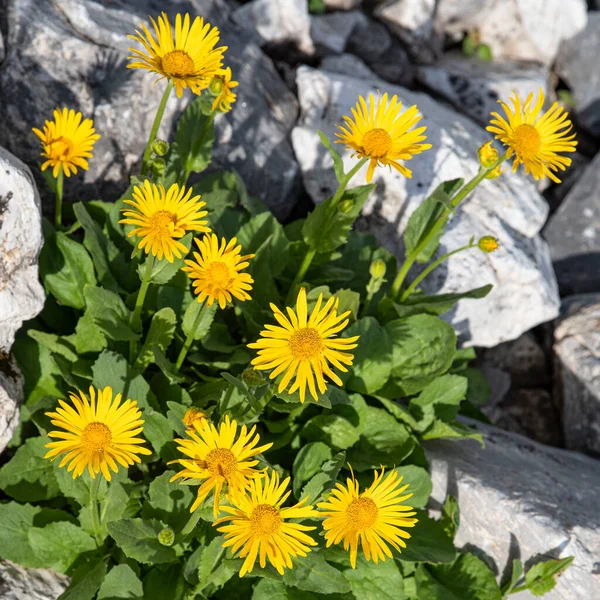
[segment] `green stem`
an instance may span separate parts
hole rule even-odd
[[[362,309],[360,313],[360,317],[363,318],[368,315],[367,314],[374,294],[372,291],[368,291],[366,299]]]
[[[201,514],[199,509],[198,509],[192,513],[187,523],[184,527],[181,532],[181,536],[184,538],[192,532],[198,523],[200,519],[200,514]]]
[[[205,302],[195,319],[191,329],[188,334],[179,354],[179,355],[175,364],[175,373],[178,373],[180,369],[192,343],[195,337],[196,332],[200,323],[205,315],[209,307]]]
[[[56,181],[56,191],[55,214],[55,227],[57,230],[61,228],[62,224],[62,211],[63,189],[63,180],[64,176],[62,167],[61,165]]]
[[[450,212],[449,208],[444,208],[441,215],[438,218],[425,237],[420,241],[411,254],[407,256],[393,283],[390,293],[391,300],[396,300],[408,272],[421,252],[430,242],[438,232],[441,227],[443,227]],[[479,173],[460,189],[451,201],[452,208],[456,208],[487,176],[491,172],[503,162],[508,157],[504,153],[490,168],[480,168]]]
[[[445,254],[432,263],[418,275],[410,285],[403,293],[400,298],[400,302],[404,302],[417,287],[419,283],[433,271],[436,267],[453,255],[476,246],[473,244],[469,244]]]
[[[90,508],[92,528],[98,546],[101,546],[101,526],[98,509],[98,492],[101,479],[100,473],[93,479],[89,488],[90,496]]]
[[[146,266],[140,288],[138,292],[134,309],[131,319],[130,324],[133,330],[137,331],[141,330],[141,315],[146,294],[149,286],[153,268],[154,266],[154,257],[149,255],[146,262]],[[136,344],[135,340],[130,340],[130,364],[133,364],[135,356]]]
[[[144,177],[147,171],[149,158],[152,150],[152,145],[157,135],[169,97],[173,88],[173,84],[171,80],[169,80],[160,102],[152,127],[148,142],[143,156],[141,173]]]
[[[206,136],[214,120],[215,113],[211,113],[211,115],[207,118],[203,128],[198,138],[197,142],[195,142],[198,148],[202,148]],[[185,166],[183,175],[180,180],[180,186],[186,185],[188,179],[192,169],[190,165],[186,164]]]

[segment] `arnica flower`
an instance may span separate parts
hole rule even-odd
[[[354,151],[355,156],[370,158],[366,182],[371,182],[376,165],[389,165],[408,178],[412,177],[412,172],[398,161],[406,161],[425,150],[430,149],[432,145],[422,143],[426,138],[424,134],[426,127],[413,128],[422,118],[415,104],[402,113],[402,104],[395,94],[389,101],[387,92],[375,102],[373,95],[369,95],[368,105],[363,97],[359,95],[359,101],[352,110],[353,118],[344,115],[345,127],[337,126],[341,133],[336,133],[336,143],[342,143]]]
[[[296,311],[287,306],[288,317],[272,303],[270,306],[279,325],[266,325],[258,341],[247,346],[253,349],[258,349],[258,356],[250,362],[258,370],[273,370],[270,375],[271,379],[283,374],[278,387],[280,393],[286,389],[295,375],[295,380],[289,390],[290,394],[299,391],[300,401],[304,403],[307,386],[314,400],[318,401],[317,388],[322,395],[326,390],[325,375],[339,386],[343,385],[341,380],[332,370],[328,363],[347,373],[346,365],[352,365],[353,355],[345,351],[356,348],[359,336],[344,338],[332,337],[347,326],[351,312],[347,311],[338,316],[336,311],[340,301],[332,296],[323,307],[321,293],[312,312],[308,317],[306,291],[303,287],[297,296]]]
[[[87,171],[88,167],[87,158],[91,158],[94,144],[101,136],[95,133],[92,119],[82,120],[82,113],[65,108],[54,110],[54,121],[46,121],[42,131],[33,127],[33,132],[39,137],[42,143],[42,156],[48,159],[41,166],[42,171],[46,170],[49,166],[53,167],[53,177],[57,178],[62,167],[63,174],[68,177],[77,172],[77,166]]]
[[[350,564],[355,569],[359,542],[366,558],[376,563],[380,560],[385,561],[387,557],[392,558],[392,554],[387,544],[399,551],[407,546],[404,540],[410,538],[410,534],[400,528],[414,527],[418,520],[410,517],[416,514],[411,507],[401,504],[414,494],[403,494],[409,484],[399,487],[403,478],[398,476],[396,471],[391,471],[383,480],[384,468],[379,473],[375,470],[373,484],[359,495],[359,485],[352,473],[352,479],[348,478],[346,487],[341,483],[337,483],[326,502],[318,503],[321,516],[327,517],[323,523],[327,547],[343,542],[345,551],[350,548]]]
[[[251,458],[271,448],[272,442],[258,447],[260,438],[254,425],[249,432],[243,424],[236,439],[238,423],[226,416],[224,422],[220,424],[219,430],[207,420],[192,422],[194,430],[186,432],[191,439],[176,439],[179,449],[187,458],[171,461],[185,468],[172,477],[171,482],[181,477],[183,481],[192,480],[204,480],[198,490],[197,497],[189,512],[195,511],[209,494],[214,489],[214,517],[218,515],[221,490],[227,485],[229,502],[240,495],[253,478],[263,476],[262,471],[254,469],[259,461]]]
[[[162,184],[157,185],[145,180],[142,186],[133,186],[133,200],[125,199],[125,203],[134,207],[122,209],[125,218],[119,223],[137,226],[127,235],[130,237],[135,235],[141,238],[137,247],[161,260],[163,256],[171,263],[175,257],[179,258],[188,252],[187,248],[177,239],[184,236],[188,231],[210,232],[207,221],[202,219],[209,213],[202,209],[205,205],[198,194],[192,197],[192,188],[172,184],[167,191]]]
[[[125,468],[142,461],[137,454],[152,455],[152,451],[140,445],[146,441],[137,435],[143,431],[141,413],[136,401],[129,399],[121,403],[122,395],[118,394],[113,398],[112,389],[107,386],[102,390],[89,387],[89,399],[81,390],[78,395],[71,393],[70,397],[73,407],[59,399],[60,408],[45,414],[51,418],[51,423],[66,431],[52,431],[48,433],[49,437],[62,440],[45,445],[51,450],[44,456],[53,460],[59,455],[66,454],[58,466],[62,467],[69,463],[68,471],[73,473],[73,479],[81,475],[86,468],[93,479],[101,471],[107,481],[111,480],[110,468],[115,474],[118,470],[117,462]]]
[[[510,100],[512,108],[500,100],[500,102],[506,114],[506,118],[501,117],[497,112],[491,113],[493,117],[487,130],[496,134],[496,138],[508,147],[507,154],[508,159],[514,156],[513,172],[515,172],[520,164],[524,164],[525,172],[538,180],[547,177],[557,183],[561,183],[554,173],[560,169],[564,171],[571,163],[571,159],[558,154],[562,152],[574,152],[576,148],[575,134],[568,135],[572,128],[572,124],[562,106],[555,102],[548,111],[541,113],[544,102],[544,95],[541,89],[539,95],[534,104],[534,93],[529,94],[523,105],[515,93]]]
[[[209,90],[216,96],[212,106],[212,111],[218,110],[223,113],[228,113],[231,109],[231,105],[236,101],[236,94],[231,90],[240,84],[236,81],[232,81],[232,75],[231,68],[228,67],[219,71],[213,78],[210,83]]]
[[[143,33],[136,30],[136,35],[127,36],[143,46],[145,51],[132,48],[128,49],[135,54],[129,57],[133,61],[127,67],[146,69],[172,81],[176,89],[177,96],[181,98],[183,89],[190,88],[193,93],[198,94],[209,85],[211,78],[221,69],[225,47],[214,48],[219,41],[219,29],[207,23],[200,17],[196,17],[190,27],[190,15],[186,14],[184,18],[179,13],[175,17],[175,37],[167,15],[163,12],[157,22],[151,19],[156,39],[143,23],[141,26]]]
[[[206,413],[200,409],[195,407],[190,407],[186,412],[182,420],[187,429],[194,431],[194,423],[197,422],[200,424],[207,419]]]
[[[216,235],[204,236],[201,241],[195,238],[195,242],[200,252],[193,252],[195,260],[185,260],[186,266],[182,267],[182,271],[187,272],[197,296],[198,302],[206,302],[209,307],[217,300],[222,309],[226,308],[227,302],[231,302],[233,296],[242,302],[251,298],[248,292],[252,289],[253,279],[248,273],[240,273],[249,265],[249,261],[255,254],[241,255],[242,245],[236,245],[237,241],[234,237],[228,243],[224,237],[220,244]]]
[[[217,520],[214,525],[228,524],[217,528],[219,532],[225,533],[224,548],[231,547],[234,553],[241,549],[239,556],[245,559],[239,574],[241,578],[247,573],[251,573],[257,558],[261,567],[265,568],[267,558],[282,576],[285,568],[292,568],[292,558],[299,556],[306,556],[317,543],[305,533],[317,528],[287,521],[291,518],[295,520],[316,517],[320,514],[310,505],[306,505],[308,496],[292,507],[281,508],[291,492],[286,490],[290,481],[289,477],[280,483],[279,475],[274,470],[271,475],[266,474],[264,478],[252,480],[243,494],[233,501],[231,506],[223,506],[222,510],[229,514]]]

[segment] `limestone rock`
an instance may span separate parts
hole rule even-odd
[[[0,599],[5,600],[56,600],[65,590],[69,584],[69,578],[64,575],[56,573],[49,569],[27,569],[15,563],[0,559]]]
[[[557,212],[553,215],[544,231],[544,236],[548,242],[559,284],[564,295],[600,291],[600,270],[598,266],[600,257],[600,154],[598,154],[565,198]]]
[[[7,355],[0,352],[0,453],[4,450],[19,423],[19,407],[23,400],[23,379],[15,360]]]
[[[543,446],[518,435],[503,431],[477,423],[477,428],[485,437],[485,449],[473,441],[458,442],[438,440],[426,443],[426,452],[429,459],[433,485],[431,507],[439,507],[449,493],[458,497],[461,515],[460,524],[455,541],[459,548],[465,547],[477,554],[501,575],[512,559],[519,558],[528,565],[541,560],[574,556],[574,562],[558,580],[555,589],[544,596],[544,600],[567,600],[600,598],[600,579],[597,573],[597,561],[600,554],[600,516],[597,509],[600,490],[600,464],[595,460],[575,453]],[[513,595],[516,600],[534,599],[528,591]]]
[[[352,10],[358,8],[361,4],[363,0],[324,0],[324,3],[327,9],[334,10]]]
[[[559,387],[563,410],[563,426],[566,446],[572,449],[600,453],[600,294],[589,294],[569,297],[565,300],[561,312],[561,319],[555,331],[554,349],[557,367]]]
[[[537,234],[547,217],[547,206],[532,183],[519,174],[506,173],[502,178],[492,181],[486,180],[460,209],[442,238],[440,253],[465,245],[472,236],[494,235],[499,240],[501,251],[485,255],[477,251],[461,253],[452,258],[423,282],[423,288],[428,294],[464,291],[489,283],[494,284],[494,289],[484,300],[463,300],[445,317],[454,325],[464,343],[488,347],[517,337],[537,324],[555,318],[560,303],[546,245]],[[334,128],[356,103],[359,94],[377,93],[377,89],[398,95],[406,107],[416,104],[423,115],[432,149],[416,157],[407,164],[413,171],[413,179],[406,179],[394,171],[379,167],[373,180],[378,186],[364,207],[365,224],[377,237],[380,243],[398,256],[402,255],[401,235],[411,214],[425,197],[442,181],[462,177],[469,179],[478,171],[476,149],[490,137],[470,120],[457,114],[424,95],[386,84],[379,80],[358,79],[302,67],[297,72],[301,119],[291,135],[303,175],[305,187],[315,202],[321,202],[335,191],[337,186],[330,157],[321,146],[316,131],[320,129],[333,140]],[[343,158],[346,169],[355,164],[350,151],[343,151]],[[366,167],[356,175],[353,185],[364,184],[366,172]]]
[[[347,12],[336,12],[323,15],[315,15],[311,16],[311,35],[315,46],[318,53],[322,55],[343,53],[354,29],[365,22],[368,18],[360,11],[351,11]]]

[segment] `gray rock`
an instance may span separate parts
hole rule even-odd
[[[4,353],[0,352],[0,454],[7,445],[19,423],[19,407],[22,402],[24,397],[23,384],[23,379],[15,360]]]
[[[69,584],[69,577],[47,569],[26,569],[17,564],[0,559],[0,599],[5,600],[56,600],[65,590]]]
[[[43,289],[39,281],[37,259],[43,243],[41,227],[41,208],[40,199],[30,171],[24,164],[2,148],[0,148],[0,356],[10,350],[15,334],[23,322],[36,316],[43,308],[45,297]]]
[[[558,580],[555,589],[544,596],[544,600],[567,600],[600,598],[600,580],[597,574],[597,562],[600,555],[600,515],[597,508],[600,491],[600,464],[592,459],[572,452],[546,447],[518,435],[501,431],[493,427],[477,424],[477,429],[484,434],[486,446],[482,448],[474,441],[457,442],[437,440],[425,443],[433,481],[432,506],[439,507],[450,493],[459,499],[461,518],[455,542],[459,548],[465,548],[477,554],[501,575],[514,558],[520,558],[528,566],[540,560],[575,556],[574,562]],[[516,600],[534,599],[530,592],[522,592],[510,597]]]
[[[572,37],[585,27],[587,19],[587,0],[515,0],[499,2],[490,2],[486,0],[440,0],[437,4],[435,18],[435,29],[452,37],[458,41],[468,32],[477,36],[481,43],[487,44],[491,49],[494,59],[532,60],[547,65],[551,65],[557,54],[561,41]]]
[[[354,29],[362,24],[368,19],[361,11],[350,11],[348,12],[337,12],[321,15],[311,15],[311,34],[313,42],[317,51],[320,55],[335,54],[339,54],[343,53]]]
[[[546,245],[537,235],[547,216],[547,206],[532,183],[519,174],[506,173],[500,179],[484,182],[459,211],[459,218],[452,219],[442,240],[440,253],[467,244],[471,236],[493,235],[499,239],[501,250],[485,255],[477,251],[461,253],[453,257],[423,282],[423,289],[428,293],[465,291],[490,282],[495,285],[486,299],[461,301],[446,317],[454,325],[463,341],[469,344],[488,347],[517,337],[537,324],[552,319],[558,314],[559,299]],[[297,72],[301,119],[292,134],[292,140],[303,175],[305,187],[315,202],[321,202],[335,191],[337,186],[330,157],[321,144],[315,130],[322,129],[332,140],[335,126],[357,101],[359,94],[377,93],[377,89],[398,95],[406,107],[417,103],[428,129],[428,140],[434,148],[414,158],[408,165],[414,172],[411,180],[387,169],[379,168],[373,180],[378,186],[364,207],[365,224],[377,237],[380,244],[402,257],[402,235],[410,215],[427,195],[442,181],[460,177],[471,178],[479,168],[476,149],[490,137],[470,120],[457,114],[426,96],[384,83],[380,80],[358,79],[302,67]],[[342,151],[346,169],[355,164],[350,151]],[[366,166],[355,178],[353,185],[365,183]]]
[[[563,426],[566,446],[572,449],[600,453],[600,295],[595,294],[568,297],[564,302],[561,312],[561,320],[556,328],[554,348],[559,384],[558,390],[561,397],[563,410]]]
[[[326,56],[321,63],[321,68],[326,71],[347,75],[352,75],[355,77],[363,77],[367,79],[373,79],[377,77],[375,73],[357,57],[351,54],[343,53],[345,54]]]
[[[560,287],[563,295],[600,291],[600,212],[600,153],[585,170],[583,175],[567,195],[557,212],[552,216],[543,233],[549,245],[552,259]]]
[[[547,68],[535,63],[522,63],[514,61],[496,62],[488,62],[475,59],[469,59],[458,53],[447,54],[434,65],[421,67],[418,71],[418,79],[428,87],[448,100],[457,108],[484,126],[489,123],[491,112],[501,110],[497,99],[508,99],[514,91],[522,98],[526,98],[530,92],[537,94],[541,89],[547,94],[549,72]]]
[[[332,10],[352,10],[358,8],[361,4],[363,0],[324,0],[324,4],[327,9]]]
[[[577,114],[579,123],[596,137],[600,137],[600,73],[598,67],[598,54],[600,50],[600,13],[591,12],[588,17],[588,22],[586,28],[573,38],[565,42],[562,47],[557,62],[557,69],[559,73],[569,86],[576,104]]]

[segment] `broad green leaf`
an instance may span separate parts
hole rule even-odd
[[[265,575],[266,569],[259,569],[255,566],[252,572],[252,576],[256,574],[260,579],[253,589],[251,600],[348,600],[348,594],[337,594],[339,593],[328,594],[304,591],[297,588],[286,586],[274,569],[273,570],[275,574],[274,578],[269,578]],[[251,597],[245,590],[241,590],[241,594],[234,597],[230,595],[226,596],[228,600],[247,600]]]
[[[292,586],[305,591],[326,594],[338,593],[339,594],[347,593],[351,591],[351,587],[348,581],[340,571],[328,564],[322,556],[316,552],[311,552],[305,557],[299,557],[294,563],[294,568],[285,570],[283,580],[286,585]]]
[[[174,337],[176,325],[176,316],[174,311],[170,308],[166,307],[155,312],[152,318],[149,330],[139,355],[135,364],[135,369],[143,372],[154,359],[153,347],[157,346],[165,353]]]
[[[157,519],[172,527],[175,532],[180,531],[190,518],[190,508],[195,498],[190,487],[181,484],[181,480],[169,481],[176,472],[168,470],[152,480],[148,490],[148,499],[143,508],[142,515],[144,519]]]
[[[100,559],[97,563],[85,564],[80,567],[73,573],[71,581],[68,587],[58,600],[93,600],[101,586],[105,577],[106,571],[106,562]],[[109,600],[116,600],[114,597]]]
[[[317,130],[320,140],[323,145],[327,149],[333,160],[334,170],[338,182],[342,182],[345,176],[344,168],[342,159],[340,155],[334,148],[331,142],[324,132]]]
[[[479,406],[487,404],[490,397],[491,391],[487,378],[482,371],[476,368],[466,368],[460,373],[468,379],[468,386],[466,399],[475,406],[479,405]]]
[[[67,470],[66,466],[59,468],[60,458],[52,462],[54,471],[54,475],[61,493],[65,497],[74,499],[82,506],[88,504],[89,500],[89,488],[87,484],[88,477],[78,477],[73,480],[72,473]]]
[[[428,471],[422,468],[414,465],[403,465],[395,469],[398,475],[402,477],[402,485],[408,484],[409,486],[405,493],[411,493],[414,495],[405,502],[416,508],[423,508],[427,503],[431,494],[432,488],[432,483]]]
[[[335,483],[342,467],[345,461],[345,452],[340,452],[324,464],[321,468],[321,472],[317,473],[302,490],[300,497],[302,499],[308,496],[310,504],[314,504],[320,499],[324,492],[327,492]]]
[[[321,442],[314,442],[308,444],[300,449],[294,460],[293,467],[293,486],[294,496],[298,497],[302,485],[318,473],[324,463],[332,458],[332,452],[329,446]]]
[[[113,567],[109,572],[103,581],[97,596],[97,600],[143,600],[143,587],[141,581],[131,567],[126,564],[120,564]]]
[[[182,330],[186,336],[190,335],[196,319],[201,312],[202,314],[195,330],[194,339],[199,340],[208,334],[216,314],[218,304],[216,303],[210,307],[194,300],[187,308],[184,315],[182,323]]]
[[[421,437],[425,440],[441,438],[456,439],[473,439],[477,441],[484,447],[484,442],[483,435],[461,423],[457,422],[448,423],[438,420],[436,420],[430,429],[425,432]]]
[[[173,428],[168,418],[161,413],[149,407],[145,409],[143,417],[145,421],[144,424],[144,436],[150,443],[157,454],[162,456],[162,452],[166,445],[173,441]]]
[[[290,589],[282,582],[262,577],[254,587],[251,600],[291,600],[288,591]]]
[[[0,503],[0,554],[0,558],[18,563],[26,568],[36,568],[44,566],[35,553],[29,542],[28,535],[29,530],[33,528],[35,517],[42,511],[41,507],[13,502]]]
[[[75,340],[76,351],[79,355],[89,353],[98,353],[105,349],[107,345],[107,341],[106,337],[100,328],[95,323],[89,312],[86,311],[77,323],[75,330],[76,335]]]
[[[485,44],[480,44],[477,49],[477,57],[481,60],[491,62],[493,58],[491,47]]]
[[[180,563],[171,565],[155,567],[145,576],[143,581],[144,591],[143,600],[185,600],[189,600],[186,593],[190,589],[186,586]]]
[[[456,553],[453,543],[444,530],[440,522],[434,520],[427,516],[426,512],[418,510],[416,517],[418,521],[414,527],[407,529],[411,536],[410,540],[407,540],[407,547],[402,549],[401,556],[401,560],[415,562],[420,561],[432,563],[450,563],[455,559]]]
[[[127,556],[145,564],[153,564],[169,562],[176,558],[175,548],[163,546],[158,540],[158,535],[164,528],[164,524],[156,520],[144,520],[136,517],[135,519],[123,519],[111,522],[107,526],[110,534],[121,549]]]
[[[390,559],[375,564],[366,560],[363,553],[359,552],[357,558],[356,569],[348,568],[343,571],[344,577],[349,581],[354,598],[362,600],[401,600],[405,598],[403,577],[395,561]]]
[[[520,559],[513,559],[510,579],[502,586],[501,591],[503,600],[510,595],[517,586],[522,577],[524,573],[523,564]]]
[[[175,135],[175,142],[185,170],[189,172],[200,172],[206,169],[211,159],[212,148],[214,141],[214,130],[212,118],[202,113],[202,99],[201,95],[188,105],[178,123]]]
[[[410,401],[410,408],[411,412],[419,422],[419,431],[423,431],[429,427],[435,419],[440,419],[446,422],[452,421],[456,415],[461,402],[466,396],[468,382],[466,378],[456,375],[445,375],[436,379],[425,387],[418,396]]]
[[[170,383],[177,384],[181,383],[185,381],[185,377],[179,374],[175,368],[175,364],[170,361],[165,354],[156,344],[152,349],[154,358],[154,362]]]
[[[338,205],[332,210],[332,198],[315,207],[306,219],[302,231],[304,242],[319,253],[331,252],[346,242],[353,224],[358,217],[369,194],[375,189],[375,185],[362,185],[345,191]],[[341,211],[351,202],[351,208],[345,212]]]
[[[460,512],[458,500],[453,496],[449,494],[442,508],[440,523],[448,536],[453,540],[460,524]]]
[[[46,291],[52,294],[61,304],[77,309],[84,309],[86,302],[83,291],[86,285],[95,286],[96,282],[93,263],[87,251],[83,245],[71,239],[65,234],[60,231],[47,237],[40,256],[40,273]]]
[[[158,285],[163,285],[169,282],[181,269],[192,245],[193,234],[190,232],[183,237],[177,240],[185,246],[187,251],[182,253],[180,257],[174,257],[173,262],[169,262],[166,258],[159,260],[156,258],[153,259],[153,266],[150,279],[151,282]],[[148,256],[145,261],[139,264],[137,270],[141,282],[144,279],[148,261],[151,260]]]
[[[347,311],[351,311],[351,319],[357,320],[360,306],[360,295],[358,292],[348,289],[340,289],[335,292],[335,296],[339,299],[338,314],[341,314]]]
[[[203,551],[199,561],[198,574],[199,583],[205,586],[209,584],[214,578],[215,572],[218,568],[222,558],[225,554],[226,551],[223,547],[224,540],[222,536],[218,536],[212,540],[210,544]]]
[[[89,314],[98,327],[108,338],[118,341],[136,340],[141,336],[130,328],[130,313],[120,296],[108,290],[102,288],[86,286],[83,291],[88,308]]]
[[[534,565],[526,572],[525,581],[527,588],[534,596],[541,596],[550,591],[555,587],[557,578],[561,576],[564,571],[569,567],[575,558],[571,556],[558,560],[549,560],[538,563]]]
[[[322,414],[314,417],[307,422],[302,431],[303,436],[310,441],[321,441],[337,449],[344,450],[355,444],[359,439],[359,435],[356,430],[349,421],[339,415],[331,414]]]
[[[471,35],[466,35],[462,42],[462,51],[465,56],[470,57],[474,56],[476,51],[477,45],[474,39]]]
[[[91,536],[86,533],[79,527],[71,523],[63,521],[49,524],[42,528],[32,527],[27,534],[32,549],[40,561],[43,561],[45,568],[51,568],[58,572],[64,573],[73,563],[79,554],[96,549],[96,544]]]
[[[71,341],[63,336],[62,337],[55,334],[29,329],[26,334],[35,340],[40,344],[48,348],[52,352],[65,358],[71,362],[75,362],[78,358],[76,350]]]

